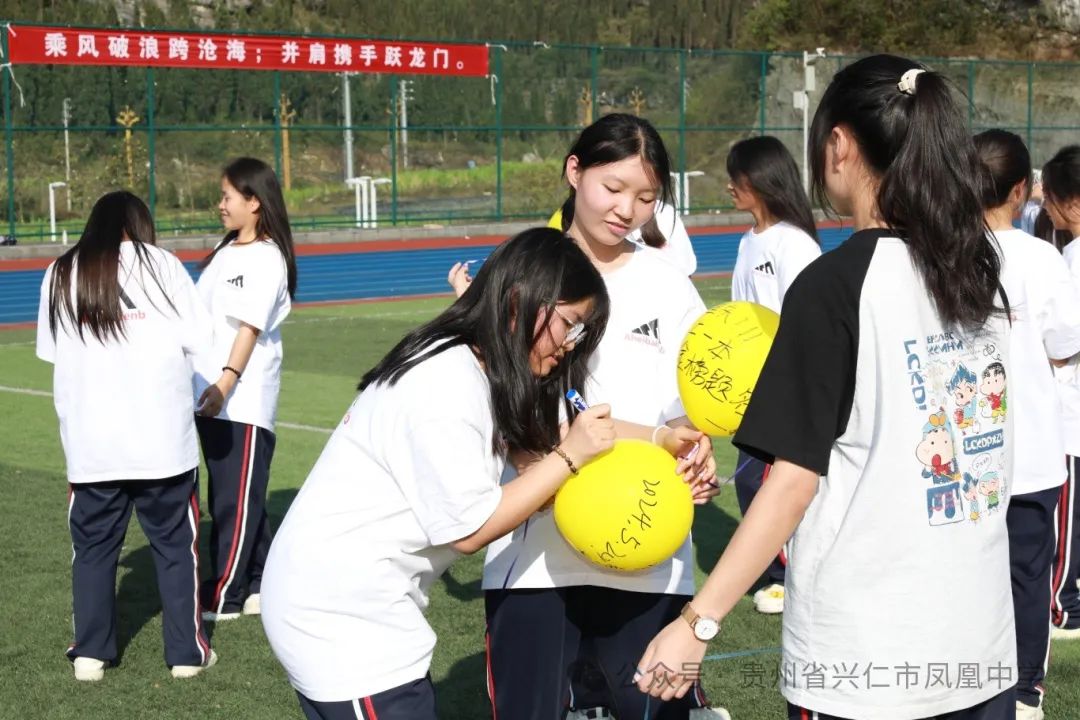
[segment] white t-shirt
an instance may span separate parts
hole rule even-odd
[[[239,381],[217,417],[235,422],[259,426],[273,432],[278,398],[283,351],[280,328],[291,309],[285,260],[275,244],[265,240],[242,245],[229,244],[220,250],[198,280],[197,288],[213,318],[213,347],[196,357],[193,387],[196,402],[207,386],[217,381],[226,365],[241,321],[260,330],[254,349]]]
[[[1074,457],[1080,456],[1080,358],[1073,358],[1066,366],[1055,369],[1055,377],[1059,384],[1058,388],[1061,401],[1065,452]],[[1072,276],[1074,283],[1080,284],[1080,238],[1075,238],[1062,249],[1062,254]]]
[[[689,327],[704,313],[705,307],[694,285],[682,272],[662,258],[656,249],[638,247],[626,264],[603,276],[610,299],[610,316],[604,337],[589,363],[590,378],[581,392],[590,404],[610,403],[614,418],[652,427],[686,415],[677,390],[677,355]],[[545,588],[590,585],[633,591],[691,595],[695,591],[690,537],[672,559],[641,572],[629,573],[599,568],[586,560],[564,540],[555,525],[551,509],[539,511],[513,532],[488,545],[482,589]],[[512,468],[508,465],[504,480],[514,477]]]
[[[189,357],[210,342],[210,320],[187,271],[174,255],[152,245],[143,245],[160,288],[147,268],[140,263],[133,242],[122,242],[118,278],[121,287],[125,337],[99,342],[87,328],[82,339],[67,319],[59,323],[55,341],[49,329],[49,294],[55,263],[46,271],[42,284],[37,327],[36,355],[54,365],[53,392],[70,483],[171,478],[198,466],[199,459],[190,388],[191,367]],[[73,308],[78,268],[76,262],[71,279]]]
[[[1016,451],[1013,494],[1025,494],[1060,486],[1066,478],[1060,399],[1056,389],[1053,371],[1048,358],[1066,359],[1080,352],[1080,292],[1060,254],[1049,244],[1021,230],[995,231],[1003,258],[1001,281],[1009,300],[1013,321],[1010,344],[1013,371],[1010,375],[1007,404],[1021,420],[1015,424]],[[985,421],[976,408],[979,382],[972,383],[960,373],[949,380],[955,403],[965,403],[955,411],[954,424],[963,436],[978,435]]]
[[[787,290],[801,271],[821,254],[820,246],[804,231],[786,222],[778,222],[759,234],[752,229],[746,232],[740,240],[735,267],[732,276],[732,300],[757,303],[779,313]]]
[[[655,219],[661,232],[666,237],[666,243],[659,249],[663,257],[671,262],[687,276],[692,275],[697,269],[697,258],[685,227],[675,207],[666,204],[658,200],[655,206]],[[627,239],[640,246],[645,246],[641,236],[640,228],[627,235]]]
[[[788,546],[780,686],[786,700],[813,711],[862,720],[911,720],[941,715],[979,704],[1015,685],[1017,674],[1006,515],[1013,482],[1013,409],[1004,402],[1007,384],[1016,376],[1009,355],[1009,327],[1004,317],[992,317],[978,335],[947,330],[938,315],[905,243],[884,230],[865,230],[808,266],[790,288],[775,340],[733,443],[768,463],[780,458],[821,474],[817,492]],[[978,405],[984,424],[979,435],[962,436],[953,425],[955,401],[946,384],[961,365],[980,378]]]
[[[430,587],[459,555],[448,543],[470,536],[490,518],[502,497],[498,480],[505,459],[492,453],[493,426],[488,379],[470,350],[458,345],[412,367],[393,387],[383,384],[365,389],[351,405],[288,511],[272,545],[261,586],[263,624],[270,643],[294,687],[312,700],[326,702],[343,701],[374,694],[426,676],[437,637],[424,617]]]

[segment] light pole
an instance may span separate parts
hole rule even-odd
[[[345,179],[347,184],[354,177],[353,154],[353,140],[351,106],[350,73],[341,73],[342,85],[342,93],[344,128]]]
[[[408,168],[408,130],[407,107],[409,101],[415,99],[412,93],[414,80],[400,80],[400,120],[401,128],[400,132],[402,155],[402,162],[403,168]]]
[[[71,204],[70,185],[70,157],[69,134],[68,128],[70,120],[71,100],[65,97],[62,104],[62,115],[64,131],[65,165],[65,181],[68,185],[66,195],[67,210],[70,212],[72,208]]]
[[[794,108],[802,110],[803,152],[802,173],[804,191],[808,193],[810,189],[808,155],[809,129],[809,93],[816,91],[816,82],[815,65],[818,60],[826,57],[825,47],[817,47],[813,53],[807,51],[803,51],[804,81],[803,89],[794,91]]]
[[[55,181],[48,184],[49,194],[50,230],[51,232],[51,241],[56,243],[56,218],[55,195],[55,190],[60,187],[66,187],[66,183],[62,181]]]

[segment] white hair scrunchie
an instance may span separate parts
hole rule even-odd
[[[897,86],[900,92],[907,95],[914,95],[916,91],[917,76],[927,71],[919,68],[913,68],[906,71],[902,76]]]

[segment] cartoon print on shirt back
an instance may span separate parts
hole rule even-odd
[[[976,399],[978,392],[978,377],[961,362],[956,368],[952,376],[946,386],[946,390],[952,395],[955,402],[954,421],[955,425],[965,436],[970,432],[977,435],[980,430],[980,424],[976,415]]]
[[[921,493],[925,490],[927,520],[931,526],[949,525],[967,520],[975,524],[995,514],[1006,498],[1007,482],[1004,471],[1004,424],[1006,416],[1006,370],[1001,354],[993,344],[976,340],[966,342],[956,333],[944,332],[906,341],[903,345],[912,399],[922,418],[921,432],[915,447],[915,456],[921,464]]]
[[[978,390],[985,396],[978,402],[983,411],[983,416],[991,418],[994,423],[1004,422],[1007,409],[1006,386],[1006,375],[1004,366],[999,362],[994,362],[985,368],[982,373],[982,379]]]

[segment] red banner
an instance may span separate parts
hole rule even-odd
[[[382,41],[185,32],[161,32],[116,29],[112,30],[14,25],[9,27],[10,62],[14,64],[53,64],[297,71],[443,75],[481,77],[488,75],[488,49],[485,45]]]

